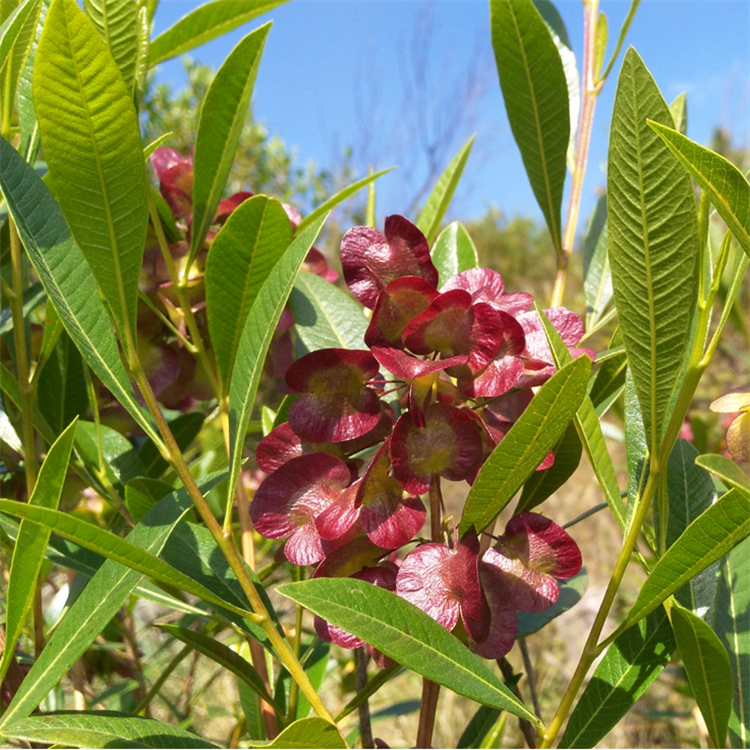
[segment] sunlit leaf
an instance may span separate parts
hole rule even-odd
[[[238,345],[245,321],[260,288],[291,241],[292,233],[289,219],[279,201],[260,195],[246,200],[235,209],[214,239],[207,259],[205,276],[206,306],[210,336],[218,367],[223,391],[227,392]]]
[[[150,66],[184,53],[230,31],[243,24],[284,3],[287,0],[213,0],[202,5],[190,12],[152,41],[150,47]]]
[[[260,743],[254,742],[247,742],[247,747],[268,748],[272,750],[314,748],[346,748],[347,746],[340,734],[334,725],[318,717],[312,717],[296,721],[284,729],[273,741]]]
[[[465,504],[460,526],[460,534],[464,535],[473,525],[478,533],[488,526],[511,500],[515,494],[561,437],[584,398],[591,365],[590,358],[583,356],[564,367],[542,386],[526,409],[484,464],[472,487]]]
[[[607,225],[607,200],[605,195],[598,200],[590,220],[583,246],[584,266],[584,288],[586,299],[586,330],[590,330],[599,320],[612,297],[612,280],[607,251],[608,238]]]
[[[249,313],[242,332],[229,392],[230,454],[230,473],[229,487],[231,496],[239,475],[243,443],[254,405],[255,397],[266,354],[275,329],[303,261],[318,235],[327,217],[324,216],[295,239],[275,266],[261,288]]]
[[[280,586],[277,591],[334,624],[361,638],[399,663],[464,696],[488,706],[503,709],[538,724],[538,720],[504,684],[487,668],[485,664],[444,628],[418,608],[390,591],[353,578],[319,578]]]
[[[89,264],[121,334],[135,330],[138,284],[148,220],[147,186],[138,121],[131,95],[109,51],[92,23],[75,3],[53,0],[39,44],[34,75],[34,100],[45,156],[56,195],[69,226]]]
[[[23,719],[3,728],[3,734],[8,737],[33,743],[50,744],[81,748],[138,747],[143,748],[215,748],[218,747],[185,730],[153,719],[107,711],[70,711],[48,713]]]
[[[696,455],[695,460],[696,465],[706,470],[718,478],[729,488],[735,487],[741,490],[750,490],[750,478],[737,463],[726,457],[718,454],[705,454],[700,456]]]
[[[132,90],[134,86],[138,45],[138,4],[130,0],[84,0],[84,9],[110,51],[128,90]]]
[[[15,654],[15,645],[31,609],[41,568],[50,534],[49,530],[27,522],[21,522],[11,562],[6,592],[5,635],[4,649],[0,666],[0,681],[1,683]],[[34,490],[28,504],[56,509],[59,503],[68,467],[76,426],[73,421],[50,449],[40,470]]]
[[[439,288],[443,286],[453,275],[472,268],[476,268],[479,264],[476,247],[463,225],[458,222],[452,222],[438,236],[432,248],[431,255],[433,263],[438,271],[439,277]]]
[[[606,735],[630,709],[669,662],[675,649],[675,641],[668,617],[662,606],[625,632],[611,644],[587,685],[572,713],[560,743],[559,748],[592,748]]]
[[[417,218],[416,225],[424,234],[429,244],[433,243],[438,234],[442,220],[459,182],[473,145],[474,135],[469,140],[461,149],[438,179],[423,208]]]
[[[560,216],[566,168],[566,156],[570,134],[570,112],[566,77],[561,57],[544,20],[534,5],[523,0],[490,0],[492,40],[501,87],[511,129],[520,151],[535,196],[545,218],[554,246],[559,253],[562,249],[561,220]]]
[[[727,729],[731,711],[733,684],[729,658],[726,650],[710,626],[689,610],[675,604],[671,607],[671,620],[676,640],[693,694],[704,719],[714,747],[725,747]]]
[[[248,111],[249,104],[265,43],[271,27],[268,23],[244,37],[230,53],[214,77],[202,105],[196,137],[194,160],[194,176],[192,200],[193,215],[190,250],[186,272],[202,247],[225,187]]]
[[[672,125],[671,114],[650,74],[633,48],[627,51],[618,83],[610,136],[607,197],[608,245],[616,307],[636,391],[642,412],[648,446],[653,456],[658,452],[662,430],[674,387],[687,351],[696,300],[699,246],[695,201],[691,180],[646,122],[647,117]]]
[[[731,230],[746,253],[750,256],[750,184],[739,169],[722,156],[692,141],[685,136],[662,123],[649,121],[650,127],[655,131],[703,190],[707,191],[713,205]]]

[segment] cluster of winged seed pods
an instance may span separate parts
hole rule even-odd
[[[438,289],[438,276],[423,232],[402,216],[387,217],[384,234],[370,227],[353,227],[341,240],[343,276],[353,295],[372,312],[363,350],[328,349],[311,352],[290,365],[285,383],[296,396],[285,421],[261,440],[257,452],[258,467],[268,475],[257,490],[250,509],[256,530],[266,538],[286,540],[282,552],[296,565],[317,565],[313,577],[354,577],[396,592],[453,632],[484,658],[499,658],[508,652],[515,640],[517,611],[540,612],[558,600],[558,581],[577,574],[582,563],[577,545],[561,527],[539,513],[519,513],[483,554],[474,530],[460,538],[433,517],[433,541],[418,539],[428,514],[420,496],[431,491],[432,511],[440,515],[440,479],[473,482],[484,462],[533,398],[533,390],[556,372],[550,350],[530,294],[504,294],[503,280],[496,271],[479,268],[459,272]],[[584,330],[580,318],[563,307],[544,311],[574,356],[591,351],[575,348]],[[315,629],[323,639],[349,648],[364,644],[357,638],[318,618]],[[551,452],[538,468],[548,468],[555,459]],[[376,653],[375,659],[382,667],[388,658]]]

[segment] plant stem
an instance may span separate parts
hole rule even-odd
[[[537,732],[534,726],[527,720],[519,717],[519,727],[529,748],[537,748]],[[496,660],[504,679],[508,685],[512,684],[515,677],[513,667],[504,656]],[[510,688],[514,695],[523,703],[523,698],[517,684]]]
[[[603,85],[603,81],[597,82],[595,69],[596,51],[596,30],[598,14],[598,0],[584,0],[584,57],[583,62],[581,108],[576,145],[575,162],[571,177],[571,186],[566,223],[562,241],[562,251],[558,258],[558,265],[551,302],[551,307],[560,306],[563,302],[569,262],[573,249],[578,218],[580,210],[580,203],[587,162],[594,115],[597,99]]]
[[[635,499],[636,508],[633,520],[616,563],[613,573],[587,639],[577,667],[554,717],[544,735],[540,748],[550,748],[558,735],[589,669],[603,648],[598,641],[615,598],[618,589],[631,558],[641,527],[649,509],[659,480],[660,472],[659,467],[652,464],[650,473],[641,497]]]
[[[360,730],[360,738],[362,748],[374,748],[369,703],[365,699],[358,707],[358,714]],[[364,646],[354,649],[355,661],[356,662],[355,689],[359,692],[367,685],[368,679],[367,670],[368,654]]]
[[[532,664],[525,636],[518,639],[519,648],[521,652],[523,662],[527,677],[531,699],[535,714],[541,720],[541,711],[536,688],[536,683]]]
[[[417,748],[429,748],[431,745],[440,686],[423,677],[422,686],[422,696],[416,745]],[[430,504],[431,536],[432,542],[439,544],[442,540],[442,508],[443,502],[439,474],[433,474],[429,492]]]
[[[157,402],[144,371],[138,360],[135,356],[129,364],[137,384],[162,436],[174,468],[195,506],[199,514],[214,538],[241,586],[254,613],[263,618],[260,624],[283,664],[297,683],[315,712],[322,718],[334,724],[333,718],[317,694],[289,646],[276,629],[266,608],[246,570],[231,536],[225,535],[194,480]]]

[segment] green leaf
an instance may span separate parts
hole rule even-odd
[[[347,746],[340,734],[334,725],[318,717],[312,717],[296,721],[287,727],[272,742],[246,742],[247,746],[253,748],[267,748],[271,750],[279,749],[318,748],[346,748]]]
[[[38,44],[45,22],[50,0],[43,0],[36,28],[24,67],[21,72],[16,95],[16,101],[20,139],[19,151],[24,157],[28,163],[32,164],[36,162],[40,140],[38,126],[34,107],[32,90],[33,72]]]
[[[575,425],[570,424],[554,448],[555,462],[550,468],[542,470],[536,470],[524,484],[522,493],[515,514],[525,512],[539,505],[549,497],[569,479],[579,466],[583,448]]]
[[[24,0],[8,17],[0,28],[0,117],[2,121],[4,132],[9,132],[13,113],[14,104],[20,79],[25,67],[34,40],[42,5],[41,0]]]
[[[239,474],[244,439],[252,412],[259,381],[266,355],[277,324],[295,281],[301,265],[319,233],[327,217],[325,215],[295,239],[270,273],[260,290],[245,322],[238,349],[229,392],[230,464],[229,497],[233,497],[233,493]]]
[[[460,534],[464,535],[473,525],[479,533],[488,526],[511,500],[515,494],[561,437],[584,397],[591,364],[589,357],[583,356],[564,367],[542,386],[518,420],[485,462],[470,491],[464,509],[460,526]]]
[[[0,439],[12,449],[23,456],[24,450],[22,443],[14,427],[7,414],[1,395],[0,396]]]
[[[696,143],[680,133],[658,122],[653,122],[649,120],[648,124],[664,142],[669,149],[695,180],[708,194],[715,208],[737,239],[744,251],[750,256],[750,184],[739,169],[722,156]]]
[[[740,466],[730,459],[725,456],[717,454],[703,454],[705,455],[696,456],[695,461],[696,465],[706,470],[715,476],[720,480],[729,488],[735,487],[742,491],[750,489],[750,479]]]
[[[287,0],[215,0],[206,3],[190,12],[151,42],[150,51],[150,65],[153,66],[165,60],[178,56],[215,38],[224,34],[282,4]]]
[[[586,330],[591,330],[600,319],[612,297],[612,280],[607,251],[608,238],[607,223],[607,196],[602,196],[598,201],[590,219],[583,247],[584,263],[584,287],[586,302]]]
[[[58,205],[40,178],[8,142],[0,137],[0,187],[24,245],[35,268],[67,331],[94,372],[122,406],[126,409],[148,436],[160,443],[160,438],[144,415],[136,398],[121,360],[116,339],[90,267],[72,236]]]
[[[549,0],[534,0],[534,4],[545,22],[562,61],[567,86],[570,118],[570,133],[567,154],[568,165],[572,172],[574,165],[576,139],[580,107],[580,83],[575,55],[563,20],[554,4]],[[606,32],[606,18],[605,20],[605,34]],[[600,14],[601,19],[604,14]]]
[[[734,748],[746,748],[750,742],[750,671],[747,666],[750,661],[750,567],[746,564],[750,553],[750,541],[746,540],[740,544],[725,557],[721,565],[721,573],[714,626],[714,630],[721,640],[729,654],[734,686],[734,697],[729,724],[730,745]]]
[[[144,576],[112,560],[106,560],[91,579],[55,629],[40,658],[36,660],[19,690],[0,721],[0,734],[5,734],[5,727],[29,715],[67,672],[111,620]],[[185,488],[174,492],[152,509],[128,536],[128,542],[154,555],[158,555],[167,539],[179,521],[194,506]],[[207,492],[227,475],[225,471],[198,483],[201,490]]]
[[[55,533],[106,557],[162,582],[197,596],[207,602],[222,607],[246,617],[250,613],[224,600],[202,585],[194,581],[160,559],[129,541],[74,516],[58,511],[3,499],[0,503],[0,511],[46,527]]]
[[[589,395],[599,417],[601,417],[622,392],[625,386],[625,380],[627,368],[627,356],[624,351],[622,353],[605,361],[601,366],[590,386]],[[619,333],[616,333],[612,340],[613,345],[616,340],[615,335],[619,340]]]
[[[131,479],[145,475],[145,471],[139,459],[131,442],[116,430],[105,425],[100,425],[101,443],[101,449],[104,461],[104,467],[109,479],[114,485],[123,487]],[[85,466],[95,472],[99,470],[99,440],[96,424],[91,422],[79,421],[76,433],[76,450]]]
[[[480,706],[462,733],[456,745],[457,748],[477,748],[481,747],[482,742],[494,725],[500,715],[500,710],[484,706]]]
[[[519,611],[517,615],[518,627],[517,637],[524,637],[540,630],[550,622],[577,604],[584,594],[588,585],[588,576],[584,568],[579,573],[559,585],[559,595],[557,601],[545,611],[538,613],[527,613]]]
[[[5,365],[0,362],[0,389],[5,396],[20,409],[21,407],[21,399],[20,390],[17,382],[14,376]],[[51,429],[35,404],[33,414],[33,422],[35,427],[49,444],[53,443],[57,437]]]
[[[23,315],[26,319],[30,312],[37,308],[40,304],[46,300],[46,293],[40,282],[36,282],[25,290],[23,296]],[[10,307],[6,307],[0,311],[0,335],[3,335],[13,330],[13,324],[12,315]]]
[[[243,202],[231,215],[213,240],[206,264],[205,278],[207,315],[210,335],[225,396],[228,389],[237,349],[246,318],[260,288],[291,241],[292,232],[289,220],[281,204],[276,200],[259,195]]]
[[[669,105],[670,110],[675,126],[675,130],[684,136],[687,132],[688,116],[686,94],[683,92],[676,97]]]
[[[40,375],[37,392],[40,411],[56,434],[60,434],[75,417],[85,417],[89,408],[89,400],[81,355],[68,335],[62,332]]]
[[[463,271],[475,268],[479,265],[477,250],[471,238],[463,225],[458,222],[452,222],[439,235],[432,248],[431,254],[433,263],[438,271],[440,288],[454,275]]]
[[[224,190],[247,114],[256,76],[265,44],[272,24],[268,23],[243,38],[227,57],[212,81],[202,106],[196,136],[194,160],[194,177],[192,201],[193,212],[190,251],[185,270],[186,275],[205,240]]]
[[[572,713],[560,743],[559,748],[590,748],[595,746],[618,722],[630,709],[669,662],[675,649],[675,641],[666,612],[662,606],[617,638],[608,649],[587,685]]]
[[[632,519],[632,512],[636,505],[636,499],[642,492],[647,480],[650,466],[648,459],[648,449],[642,414],[636,393],[631,370],[627,367],[625,387],[625,436],[628,476],[628,528]]]
[[[147,161],[153,152],[165,142],[169,137],[173,135],[173,131],[169,131],[156,138],[150,143],[144,147],[143,152],[144,161]]]
[[[522,0],[490,0],[492,42],[503,96],[512,132],[519,148],[532,189],[544,216],[557,252],[562,252],[561,221],[560,215],[566,168],[566,156],[570,135],[570,114],[567,84],[562,60],[545,22],[534,4]]]
[[[319,692],[328,668],[330,653],[330,644],[321,640],[315,636],[306,649],[303,649],[300,662],[314,690]],[[282,669],[276,682],[275,695],[282,708],[281,715],[288,715],[292,681],[291,676],[287,669]],[[298,695],[297,704],[294,718],[299,719],[308,717],[312,710],[310,703],[303,695]]]
[[[108,48],[121,74],[128,91],[132,91],[134,87],[138,46],[138,4],[132,0],[84,0],[84,9]]]
[[[461,149],[438,179],[416,221],[416,225],[426,237],[428,244],[432,245],[439,232],[440,225],[452,198],[462,174],[472,148],[475,136],[472,136],[469,140]]]
[[[375,173],[371,173],[367,176],[351,184],[328,199],[318,206],[299,223],[295,231],[295,236],[298,236],[307,228],[318,221],[323,215],[327,215],[333,208],[364,187],[372,184],[375,180],[396,168],[392,167]]]
[[[683,533],[654,566],[635,603],[628,614],[622,627],[627,627],[653,610],[662,602],[696,575],[729,552],[750,533],[750,494],[744,494],[736,488],[727,493],[687,527]]]
[[[330,283],[312,273],[300,272],[289,300],[294,315],[296,332],[309,351],[331,348],[365,349],[364,336],[368,323],[361,305],[349,295]]]
[[[152,719],[109,711],[61,711],[25,718],[5,728],[2,733],[8,737],[34,743],[51,744],[82,748],[108,748],[112,747],[135,748],[215,748],[218,747],[181,728]]]
[[[199,412],[185,413],[169,422],[170,429],[181,452],[185,452],[199,433],[204,422],[204,415]],[[159,451],[152,439],[147,439],[138,451],[138,456],[146,474],[157,479],[167,470],[168,464]]]
[[[507,687],[500,682],[487,666],[458,640],[420,609],[389,591],[355,579],[347,578],[321,578],[281,585],[277,591],[328,621],[361,638],[399,663],[431,680],[447,687],[455,692],[485,705],[509,711],[538,725],[539,721]]]
[[[148,513],[155,504],[173,490],[172,486],[160,480],[146,477],[138,477],[127,481],[125,488],[125,503],[133,518],[137,524]]]
[[[669,514],[666,538],[667,548],[671,547],[689,525],[716,502],[717,494],[709,473],[694,465],[698,452],[692,444],[680,438],[673,449],[668,462],[668,481]],[[718,583],[719,563],[717,562],[705,569],[675,594],[677,601],[709,624],[713,623]],[[656,512],[655,524],[657,529],[656,535],[658,539],[662,520]]]
[[[692,612],[675,603],[671,609],[671,620],[676,640],[693,694],[705,721],[713,746],[718,748],[725,747],[728,724],[732,706],[732,674],[728,654],[721,642],[710,626]]]
[[[615,300],[626,350],[644,421],[647,443],[653,456],[658,453],[665,418],[690,340],[690,330],[696,303],[699,245],[695,200],[689,176],[646,123],[647,117],[672,125],[671,114],[650,74],[633,48],[627,51],[618,83],[611,126],[608,168],[608,246]]]
[[[0,667],[0,684],[4,678],[8,668],[15,655],[15,645],[31,610],[38,579],[50,534],[48,530],[23,521],[20,526],[11,562],[6,592],[5,642]],[[39,473],[29,504],[56,509],[59,503],[69,463],[76,428],[74,420],[50,449]]]
[[[265,687],[262,679],[250,663],[237,653],[223,643],[204,634],[174,625],[158,624],[159,628],[169,633],[213,661],[227,669],[243,680],[250,687],[276,710],[281,713],[280,709]]]
[[[91,22],[75,3],[52,0],[38,48],[34,76],[34,101],[45,155],[56,195],[69,226],[90,266],[121,334],[135,331],[138,285],[148,221],[147,187],[138,122],[131,95],[109,51]]]
[[[595,80],[599,78],[601,72],[608,41],[608,22],[605,14],[601,11],[597,17],[596,28],[594,72],[594,76]]]

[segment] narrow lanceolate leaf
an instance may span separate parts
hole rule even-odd
[[[20,526],[12,558],[7,586],[7,594],[4,650],[0,664],[0,684],[4,678],[15,652],[15,645],[31,609],[38,579],[50,534],[49,530],[23,521]],[[40,470],[34,490],[29,501],[30,504],[56,509],[60,500],[69,462],[76,426],[74,421],[50,449]]]
[[[290,223],[285,211],[278,201],[259,195],[243,202],[231,215],[214,239],[207,259],[205,276],[207,313],[209,330],[224,393],[227,393],[239,341],[245,321],[260,288],[290,243],[292,235]]]
[[[303,261],[318,235],[327,217],[323,217],[297,237],[274,267],[259,292],[248,315],[241,335],[229,391],[230,466],[229,496],[233,496],[241,464],[243,443],[252,412],[259,381],[265,359],[273,334]]]
[[[75,3],[53,0],[38,47],[34,76],[34,101],[48,167],[62,211],[92,270],[121,334],[135,330],[138,284],[148,219],[147,186],[138,121],[131,95],[109,51],[91,22]]]
[[[584,398],[591,365],[591,360],[584,356],[564,367],[542,386],[522,415],[486,461],[472,487],[466,502],[461,521],[460,530],[461,536],[473,526],[478,533],[484,530],[511,500],[515,494],[561,437]]]
[[[444,628],[418,608],[390,591],[350,578],[326,579],[320,578],[279,586],[278,592],[307,608],[324,619],[354,634],[406,667],[462,695],[485,705],[505,710],[539,725],[538,720],[508,688],[504,686],[485,664]]]
[[[272,742],[246,742],[247,746],[253,748],[266,748],[270,750],[283,749],[323,748],[342,749],[348,746],[334,725],[318,717],[311,717],[296,721],[287,727]]]
[[[648,449],[642,414],[636,393],[631,371],[629,367],[626,372],[624,395],[625,409],[625,439],[628,475],[628,492],[627,496],[628,512],[628,529],[632,519],[637,499],[642,492],[648,478],[649,468]]]
[[[443,286],[452,276],[463,271],[475,268],[479,265],[477,250],[471,238],[463,225],[458,222],[452,222],[438,236],[432,248],[431,255],[433,263],[438,271],[439,277],[439,288]]]
[[[593,405],[589,396],[585,394],[574,416],[574,423],[581,441],[598,480],[606,501],[621,529],[625,529],[625,515],[613,463],[606,446],[600,424]],[[560,335],[552,325],[542,309],[534,304],[543,326],[557,367],[559,368],[570,363],[572,358]]]
[[[41,373],[38,384],[38,400],[40,411],[57,435],[77,416],[83,418],[89,410],[89,401],[84,372],[84,364],[80,354],[69,336],[63,330]]]
[[[180,416],[169,422],[169,427],[181,452],[185,452],[199,433],[205,418],[202,412],[192,412]],[[159,451],[155,443],[148,438],[141,446],[138,452],[138,456],[147,476],[154,477],[159,477],[168,469],[168,464]]]
[[[584,260],[584,288],[586,300],[586,330],[590,330],[601,317],[612,297],[612,281],[607,250],[608,242],[606,196],[602,196],[598,201],[590,220],[583,248]]]
[[[580,83],[575,54],[572,47],[564,22],[559,12],[551,0],[534,0],[534,4],[544,20],[549,30],[562,62],[567,85],[570,117],[570,133],[567,156],[569,168],[573,169],[575,157],[575,147],[580,107]],[[597,25],[597,35],[599,31],[599,25]],[[606,18],[605,20],[605,35],[606,33]],[[604,17],[601,13],[600,19]]]
[[[241,25],[286,2],[286,0],[213,0],[193,10],[151,42],[150,53],[150,66],[184,53],[232,30]]]
[[[49,298],[54,305],[68,333],[97,376],[146,433],[160,443],[160,438],[144,415],[134,393],[123,365],[109,318],[99,294],[92,270],[71,234],[59,206],[35,171],[6,140],[0,138],[0,187],[24,245]]]
[[[316,222],[322,216],[329,213],[332,209],[357,192],[364,187],[372,184],[375,180],[396,168],[392,167],[373,173],[371,172],[368,176],[352,183],[328,199],[318,206],[299,223],[295,231],[295,236],[297,236],[309,226]]]
[[[692,444],[683,439],[678,439],[669,458],[667,486],[669,501],[669,515],[666,538],[667,548],[671,547],[690,524],[704,512],[710,508],[716,500],[717,494],[712,480],[708,472],[694,465],[699,452]],[[716,562],[695,577],[684,587],[676,592],[676,598],[679,603],[709,624],[713,624],[720,563]],[[657,513],[656,523],[658,539],[662,520]]]
[[[566,170],[566,156],[570,133],[570,119],[567,83],[561,57],[544,20],[534,5],[523,0],[490,0],[492,42],[504,100],[512,132],[519,148],[533,191],[551,234],[554,246],[559,253],[562,247],[560,211]]]
[[[746,667],[750,661],[750,567],[746,564],[750,553],[750,541],[745,540],[724,558],[721,565],[721,573],[714,628],[729,654],[734,686],[734,696],[729,724],[730,745],[734,748],[747,748],[750,743],[750,670]]]
[[[690,340],[690,328],[695,310],[699,247],[695,200],[690,177],[646,122],[646,118],[672,125],[671,114],[649,72],[633,48],[627,52],[618,83],[611,128],[608,167],[608,246],[615,300],[626,350],[643,416],[648,446],[653,456],[657,454],[664,421]]]
[[[33,104],[32,84],[33,80],[33,72],[39,39],[45,22],[50,0],[43,0],[36,28],[24,67],[21,72],[16,93],[16,101],[20,139],[19,151],[30,164],[35,164],[40,140],[35,110]]]
[[[137,572],[112,560],[106,560],[93,576],[56,628],[40,657],[35,662],[0,722],[0,734],[5,735],[5,727],[28,716],[67,672],[111,620],[144,576]],[[186,490],[180,489],[165,498],[150,511],[128,536],[128,542],[145,551],[157,556],[179,520],[194,506]],[[227,476],[225,471],[199,482],[200,489],[205,493]]]
[[[223,643],[204,634],[174,625],[159,624],[158,627],[167,632],[218,664],[229,670],[239,677],[261,697],[279,712],[281,712],[274,700],[269,694],[264,685],[263,681],[251,664],[241,656]]]
[[[732,706],[732,694],[733,688],[731,667],[727,652],[720,640],[711,627],[691,611],[676,604],[671,609],[672,627],[693,694],[704,719],[714,747],[725,747],[728,724]]]
[[[132,91],[134,85],[138,47],[138,3],[131,0],[84,0],[84,9],[110,51],[128,90]]]
[[[41,282],[36,282],[23,292],[23,317],[25,318],[44,301],[47,297]],[[13,324],[11,308],[7,307],[0,311],[0,335],[3,335],[13,330]]]
[[[2,397],[0,394],[0,439],[5,443],[13,450],[23,456],[24,450],[22,443],[14,427],[7,414]]]
[[[687,134],[688,116],[686,94],[683,92],[676,97],[669,105],[676,131],[684,136]]]
[[[32,743],[50,744],[78,748],[135,747],[144,748],[215,748],[218,747],[181,728],[152,719],[110,711],[70,711],[48,713],[23,719],[6,727],[2,732],[7,737]]]
[[[197,596],[205,601],[228,609],[243,616],[247,616],[248,612],[222,599],[202,585],[194,581],[160,559],[123,538],[74,516],[59,511],[2,499],[0,503],[0,511],[48,528],[55,533],[93,551],[162,582]]]
[[[307,349],[312,352],[320,349],[333,348],[364,349],[364,336],[368,323],[361,305],[350,296],[332,284],[311,273],[300,272],[289,300],[294,315],[296,331]]]
[[[475,136],[472,136],[453,159],[436,183],[417,219],[416,224],[425,236],[430,245],[438,235],[441,222],[449,205],[462,174],[472,148]]]
[[[705,454],[698,456],[696,451],[695,463],[715,476],[719,479],[729,488],[734,487],[742,491],[750,490],[750,479],[740,466],[730,459],[724,456],[717,454]]]
[[[18,85],[34,40],[42,4],[41,0],[24,0],[8,17],[0,28],[0,117],[4,131],[9,132]]]
[[[683,533],[653,568],[636,601],[626,618],[624,626],[631,624],[655,609],[662,602],[696,575],[729,552],[750,533],[750,496],[734,489],[724,495],[713,505],[687,527]]]
[[[204,242],[225,187],[248,110],[254,84],[266,39],[271,27],[270,22],[244,37],[228,56],[211,83],[202,107],[197,131],[194,161],[193,214],[189,260],[185,268],[186,273]]]
[[[614,641],[595,671],[571,716],[559,746],[563,748],[592,748],[604,737],[630,709],[669,662],[675,649],[675,641],[668,617],[663,607],[659,608]]]
[[[692,141],[682,134],[657,121],[648,123],[695,180],[708,194],[715,208],[731,230],[746,253],[750,256],[750,185],[740,170],[720,155]]]

